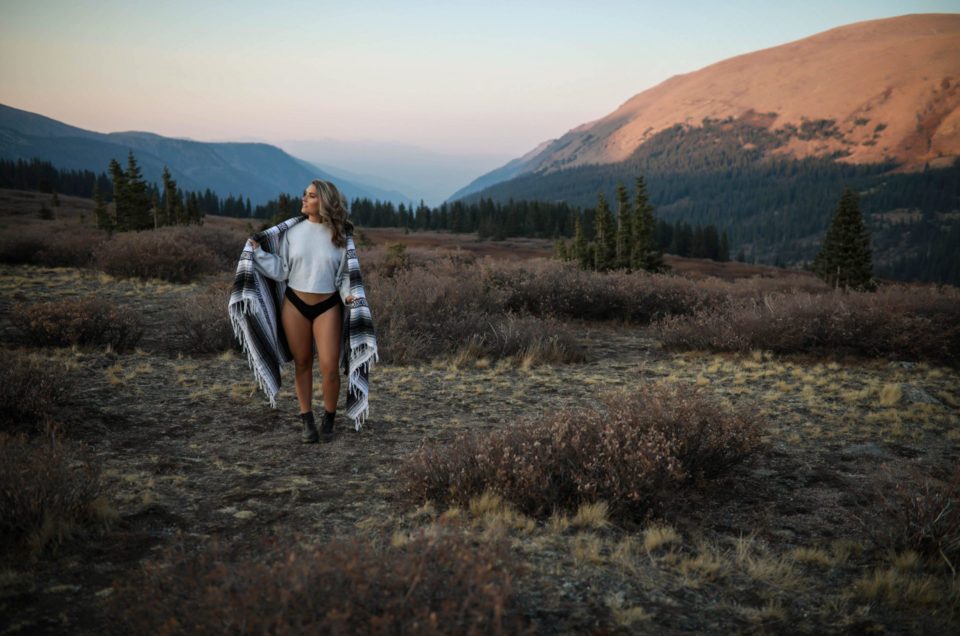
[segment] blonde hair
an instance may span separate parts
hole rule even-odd
[[[353,232],[354,226],[348,217],[347,204],[346,199],[332,182],[316,179],[311,182],[316,187],[321,207],[321,218],[332,228],[332,242],[338,247],[346,247],[346,235]]]

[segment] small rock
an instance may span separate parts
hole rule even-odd
[[[888,366],[894,368],[913,369],[917,367],[917,363],[905,361],[891,361]]]
[[[905,400],[909,403],[920,403],[942,405],[940,401],[922,389],[906,383],[901,383],[901,389]]]
[[[248,510],[243,510],[235,513],[233,517],[240,519],[249,519],[255,517],[255,512]]]
[[[884,456],[884,451],[878,445],[868,442],[864,443],[854,444],[846,448],[843,454],[845,458],[849,456],[854,458],[859,456],[880,457]]]

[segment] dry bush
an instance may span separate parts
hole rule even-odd
[[[538,318],[527,316],[517,316],[508,314],[495,320],[491,318],[485,330],[476,336],[476,344],[481,352],[496,358],[507,358],[512,357],[518,360],[524,360],[529,364],[549,364],[575,362],[583,359],[582,350],[570,329],[563,323],[551,318]]]
[[[59,543],[80,529],[104,521],[109,509],[104,503],[99,475],[85,461],[79,464],[63,443],[52,437],[29,442],[25,437],[0,433],[0,549],[4,554],[40,550],[49,545]]]
[[[466,345],[485,330],[489,315],[494,309],[484,297],[479,282],[470,270],[450,261],[441,261],[429,267],[421,267],[399,270],[391,277],[382,276],[376,270],[365,274],[364,284],[374,316],[381,358],[384,362],[403,364],[413,361],[432,358],[442,353],[455,351]]]
[[[82,267],[89,266],[93,259],[93,254],[98,250],[106,235],[92,227],[62,224],[25,224],[19,227],[9,229],[0,241],[0,262],[11,264],[28,264],[52,267]]]
[[[621,320],[636,323],[646,323],[658,316],[670,314],[686,314],[721,297],[726,291],[726,285],[717,281],[711,286],[675,276],[617,272],[604,274],[583,271],[571,264],[545,260],[521,262],[502,262],[488,261],[484,266],[483,280],[484,288],[507,311],[523,312],[538,316],[550,316],[591,320]]]
[[[241,348],[234,334],[227,310],[230,291],[230,286],[212,284],[199,291],[191,293],[181,298],[171,311],[172,320],[184,337],[181,348],[183,352],[200,353],[209,353]]]
[[[137,312],[119,306],[105,298],[88,297],[80,299],[68,299],[28,305],[16,305],[11,312],[11,320],[21,331],[29,344],[39,346],[109,345],[118,351],[130,350],[139,342],[144,330],[142,319]]]
[[[62,367],[56,363],[42,362],[21,352],[2,350],[0,354],[0,432],[46,432],[59,403],[69,388],[69,380]]]
[[[136,277],[146,279],[154,278],[181,283],[191,282],[202,276],[213,273],[225,267],[224,257],[219,256],[199,239],[205,235],[199,228],[167,227],[152,231],[128,232],[118,234],[105,244],[97,256],[99,266],[107,273],[119,277]],[[243,246],[239,243],[234,249],[233,265],[235,265]]]
[[[892,479],[890,475],[882,475],[879,482],[893,483],[892,490],[877,487],[872,494],[872,506],[865,511],[861,520],[879,544],[896,552],[912,550],[931,560],[944,560],[954,572],[960,564],[960,468],[953,475],[943,480],[914,471],[909,479]]]
[[[514,608],[511,587],[512,574],[505,548],[491,544],[475,545],[462,536],[444,532],[432,536],[420,535],[398,548],[378,548],[363,540],[337,541],[310,549],[287,539],[270,540],[248,555],[233,556],[227,547],[207,545],[198,550],[169,551],[165,560],[145,566],[143,572],[117,584],[111,601],[129,633],[188,634],[508,634],[525,632],[525,622]]]
[[[635,392],[608,395],[598,410],[569,410],[492,432],[459,434],[453,442],[424,445],[405,460],[399,471],[403,491],[416,501],[433,500],[465,507],[472,498],[488,490],[505,498],[527,514],[547,518],[554,510],[575,511],[582,503],[609,502],[612,518],[637,520],[662,509],[664,504],[678,496],[678,488],[725,475],[735,465],[754,455],[761,447],[762,423],[754,411],[731,412],[715,403],[695,387],[641,384]]]
[[[869,356],[888,356],[916,360],[923,359],[955,365],[960,364],[960,291],[943,292],[917,287],[897,286],[883,289],[874,294],[834,291],[817,295],[806,293],[768,295],[761,299],[730,299],[716,307],[702,310],[691,316],[671,316],[660,321],[658,326],[665,347],[680,349],[703,349],[715,351],[744,351],[762,349],[780,353],[843,351]]]

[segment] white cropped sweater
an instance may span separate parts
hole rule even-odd
[[[287,282],[288,286],[297,291],[312,293],[327,293],[338,291],[344,301],[350,294],[350,283],[345,248],[336,247],[332,241],[332,230],[324,223],[316,223],[308,219],[295,225],[283,234],[278,254],[268,253],[260,247],[253,251],[255,265],[262,274],[274,280]]]

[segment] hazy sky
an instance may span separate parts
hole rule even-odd
[[[133,0],[0,0],[0,103],[49,116],[73,125],[102,132],[140,130],[201,140],[366,139],[410,143],[442,152],[517,155],[578,125],[609,113],[630,97],[676,74],[693,71],[731,56],[781,44],[848,23],[905,14],[960,11],[960,1],[745,0],[725,2],[675,0],[511,1],[309,2],[305,1]]]

